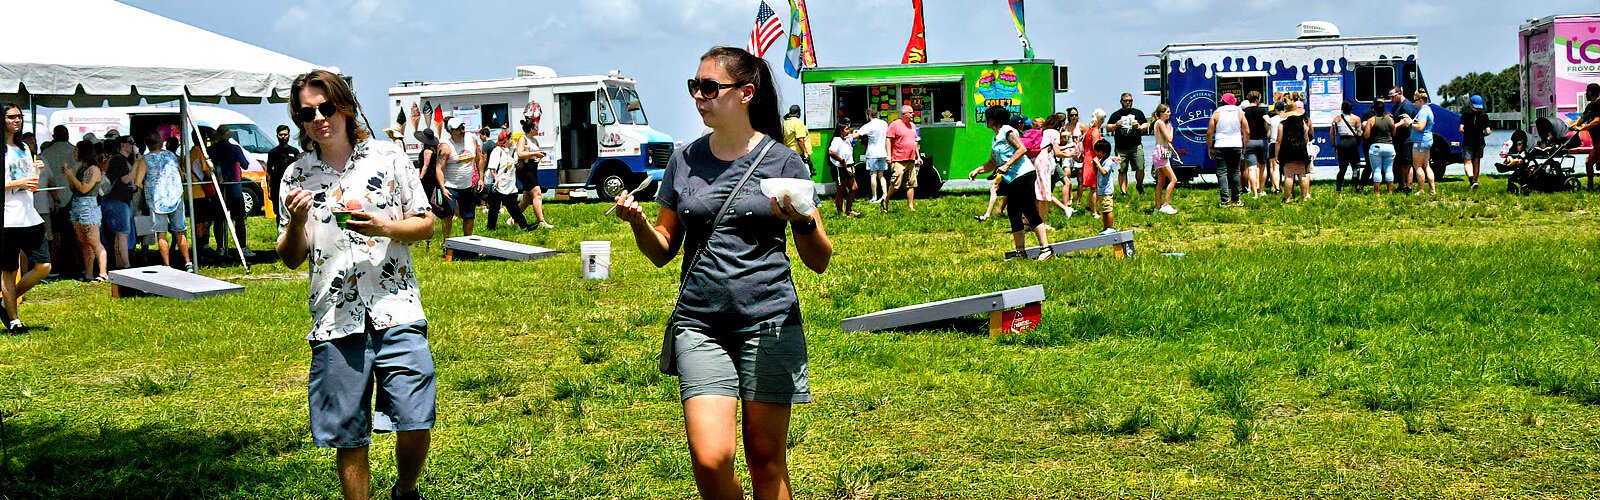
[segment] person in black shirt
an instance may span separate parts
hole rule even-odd
[[[273,203],[274,209],[280,217],[284,216],[281,203],[280,189],[283,175],[286,169],[298,159],[301,153],[298,149],[290,145],[291,135],[289,127],[285,125],[279,125],[276,130],[276,136],[280,144],[269,152],[266,166],[269,182],[268,191]]]
[[[1119,173],[1118,185],[1120,192],[1126,194],[1128,171],[1134,169],[1136,178],[1135,187],[1139,193],[1143,194],[1143,182],[1145,175],[1142,141],[1142,134],[1149,129],[1150,124],[1143,111],[1133,107],[1133,97],[1131,93],[1123,93],[1120,98],[1121,108],[1111,114],[1106,123],[1107,133],[1114,137],[1116,155],[1121,158],[1123,167]]]
[[[125,269],[131,267],[129,257],[129,237],[133,227],[132,203],[134,194],[133,186],[135,166],[143,162],[143,158],[136,155],[136,148],[129,137],[120,136],[107,141],[107,152],[111,153],[106,174],[110,187],[106,194],[100,198],[100,207],[102,214],[102,240],[110,255],[112,267],[116,269]]]
[[[1585,98],[1587,102],[1582,115],[1577,119],[1567,123],[1574,133],[1586,131],[1600,124],[1600,84],[1591,83],[1586,86]],[[1587,189],[1594,190],[1594,172],[1596,164],[1600,162],[1600,158],[1592,151],[1586,158]],[[1593,135],[1591,131],[1590,137],[1593,144]]]
[[[1242,107],[1249,131],[1243,154],[1245,167],[1243,175],[1246,188],[1254,197],[1264,194],[1263,182],[1270,157],[1268,136],[1271,129],[1267,121],[1268,107],[1262,104],[1263,95],[1258,91],[1251,91],[1246,94],[1247,106]]]
[[[1485,145],[1486,136],[1491,132],[1489,119],[1484,110],[1484,101],[1481,95],[1472,95],[1470,99],[1471,105],[1462,112],[1460,130],[1463,135],[1463,155],[1471,189],[1477,189],[1479,185],[1478,181]]]

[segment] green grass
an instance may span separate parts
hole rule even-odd
[[[1477,193],[1451,181],[1440,198],[1337,195],[1320,183],[1311,202],[1248,201],[1247,209],[1216,210],[1214,189],[1181,189],[1177,216],[1150,216],[1148,196],[1119,196],[1118,226],[1138,230],[1138,257],[1117,260],[1107,248],[1035,263],[999,259],[1011,244],[1002,220],[976,223],[984,197],[950,196],[918,202],[920,211],[825,221],[838,249],[827,275],[795,271],[807,323],[814,404],[797,406],[787,445],[797,496],[806,498],[1315,497],[1600,497],[1600,266],[1595,194],[1510,196],[1492,179]],[[308,355],[304,273],[268,264],[253,269],[209,268],[204,272],[246,285],[246,293],[188,303],[155,298],[112,299],[106,286],[63,281],[39,288],[22,307],[30,324],[47,327],[25,337],[0,337],[0,498],[326,498],[337,494],[331,451],[310,445],[305,394]],[[440,260],[437,246],[415,248],[439,379],[439,420],[423,485],[436,498],[683,498],[694,494],[675,379],[656,373],[654,355],[673,300],[677,262],[658,270],[638,254],[624,225],[601,215],[605,205],[559,204],[549,207],[556,230],[489,234],[571,253],[530,263]],[[893,307],[1035,284],[1047,288],[1041,329],[1001,340],[946,324],[931,330],[843,334],[840,319]],[[608,281],[582,281],[574,250],[587,239],[612,240],[614,268]],[[373,450],[376,489],[393,482],[392,437],[378,436]],[[1058,238],[1087,236],[1099,229],[1089,219],[1054,216]],[[269,248],[268,223],[254,221],[256,248]]]

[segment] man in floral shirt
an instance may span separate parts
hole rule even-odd
[[[319,69],[295,79],[289,104],[306,155],[287,168],[281,188],[288,217],[281,218],[277,251],[290,269],[310,260],[309,308],[313,322],[308,338],[312,352],[308,393],[312,434],[316,445],[336,448],[341,486],[346,499],[367,499],[370,493],[368,450],[372,430],[396,432],[397,482],[390,492],[390,498],[421,498],[416,484],[426,458],[435,417],[436,382],[419,289],[410,258],[410,243],[431,238],[434,221],[414,168],[405,154],[390,141],[369,140],[368,132],[358,126],[359,106],[347,84],[338,76]],[[377,414],[374,419],[372,401],[375,394]]]

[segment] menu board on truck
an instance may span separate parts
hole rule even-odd
[[[1324,126],[1332,124],[1340,112],[1343,101],[1342,76],[1338,75],[1318,75],[1309,77],[1308,109],[1313,125]]]
[[[834,126],[833,119],[834,87],[829,83],[808,83],[803,85],[804,119],[808,129],[830,129]]]

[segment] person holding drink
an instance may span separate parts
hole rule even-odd
[[[369,447],[372,430],[397,432],[395,443],[396,483],[389,493],[390,499],[420,499],[417,482],[427,457],[435,415],[436,380],[418,283],[410,255],[410,245],[431,238],[435,221],[410,158],[389,140],[371,140],[369,132],[358,125],[359,105],[347,83],[336,74],[317,69],[297,78],[291,87],[290,108],[305,155],[286,168],[282,189],[287,217],[280,218],[277,251],[290,270],[309,262],[309,307],[313,323],[307,337],[311,353],[308,394],[311,433],[316,446],[335,448],[340,483],[345,499],[367,499],[370,495]],[[350,212],[345,223],[335,222],[338,209]]]

